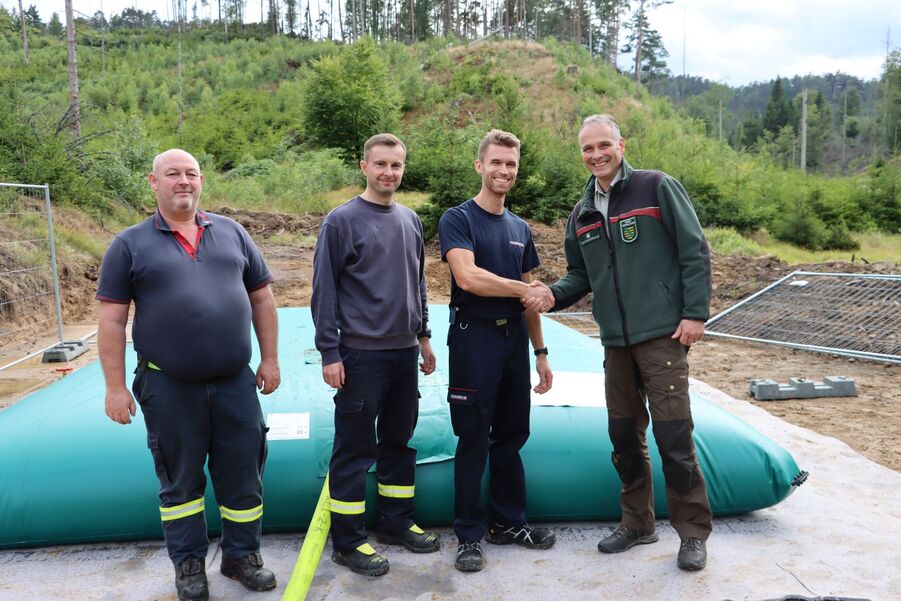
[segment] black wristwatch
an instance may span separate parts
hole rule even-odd
[[[417,335],[418,340],[419,339],[424,338],[428,338],[429,340],[432,336],[432,333],[430,329],[426,329],[422,331]]]
[[[538,348],[533,351],[533,353],[536,357],[540,355],[548,355],[548,348],[546,347],[541,347],[543,348]]]

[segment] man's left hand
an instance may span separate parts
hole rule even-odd
[[[280,384],[280,369],[277,361],[269,359],[261,361],[256,373],[256,384],[262,394],[269,394],[276,390]]]
[[[671,337],[673,339],[678,339],[683,346],[690,346],[703,338],[705,331],[705,322],[700,320],[686,319],[682,319],[676,331]]]
[[[543,394],[547,392],[552,388],[553,378],[553,374],[546,355],[539,355],[536,360],[536,369],[539,376],[539,382],[537,386],[535,386],[534,391],[539,394]]]
[[[420,352],[422,359],[422,361],[419,366],[422,373],[428,376],[436,370],[436,359],[431,346],[429,338],[424,337],[419,340],[420,346]]]

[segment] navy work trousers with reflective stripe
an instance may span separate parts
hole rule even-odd
[[[450,373],[448,397],[453,428],[459,438],[455,458],[455,506],[454,529],[460,543],[482,540],[488,525],[486,519],[509,525],[525,524],[526,491],[524,469],[519,452],[529,437],[529,421],[531,402],[528,327],[521,317],[500,326],[490,321],[470,320],[459,314],[456,323],[451,326],[448,337]],[[487,514],[482,500],[481,484],[487,459],[489,467],[489,506]]]
[[[218,504],[235,511],[249,510],[262,505],[262,474],[267,451],[266,430],[256,390],[255,376],[249,366],[234,376],[195,382],[177,380],[160,371],[142,365],[137,369],[132,390],[141,407],[148,434],[148,442],[160,484],[160,506],[168,508],[204,498],[206,486],[204,466],[207,462]],[[176,565],[190,556],[205,558],[209,546],[204,512],[164,521],[163,528],[169,556]],[[259,550],[262,519],[240,522],[223,519],[221,544],[223,555],[235,559]]]
[[[335,436],[329,471],[330,497],[346,505],[355,504],[361,508],[365,498],[366,471],[375,463],[379,483],[397,487],[410,487],[414,486],[416,450],[408,445],[418,420],[418,346],[396,350],[358,350],[340,346],[340,351],[345,371],[345,384],[335,395]],[[363,513],[337,513],[333,507],[331,529],[333,547],[339,551],[349,551],[367,542]],[[403,531],[413,525],[413,498],[379,496],[379,529],[392,533]]]

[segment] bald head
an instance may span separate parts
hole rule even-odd
[[[152,171],[157,174],[168,162],[175,161],[189,161],[193,163],[198,173],[200,172],[199,163],[193,155],[181,149],[174,148],[165,151],[157,155],[153,160]]]
[[[156,156],[153,162],[153,169],[148,178],[151,187],[156,194],[158,207],[164,218],[176,220],[193,220],[201,196],[203,180],[198,161],[189,153],[180,149],[170,149]]]

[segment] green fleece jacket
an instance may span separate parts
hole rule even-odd
[[[556,300],[555,311],[570,306],[590,291],[594,293],[593,314],[600,327],[602,341],[605,346],[627,346],[674,333],[681,319],[708,320],[711,289],[710,253],[701,227],[686,191],[678,181],[662,172],[633,169],[623,160],[621,178],[611,189],[607,223],[594,205],[595,176],[589,178],[580,201],[575,206],[567,223],[564,244],[567,274],[551,286]]]

